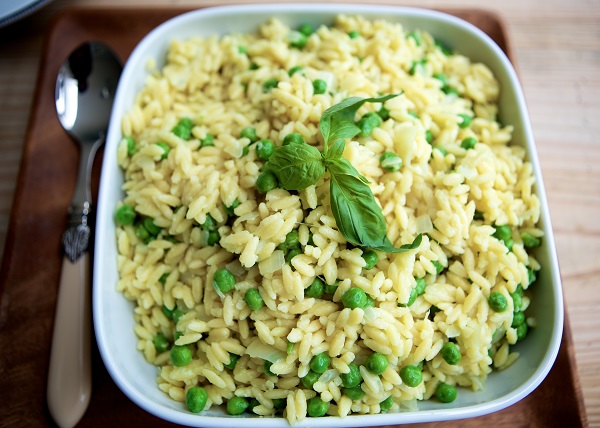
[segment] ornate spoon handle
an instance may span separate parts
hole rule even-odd
[[[75,426],[85,412],[89,403],[91,392],[91,302],[90,256],[87,250],[90,233],[88,218],[90,211],[90,204],[86,201],[82,207],[71,206],[69,226],[62,236],[65,255],[63,259],[54,326],[48,379],[47,396],[50,413],[59,426],[63,428]]]

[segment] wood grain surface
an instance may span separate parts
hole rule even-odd
[[[522,402],[500,413],[455,424],[473,427],[488,424],[503,426],[580,426],[586,424],[585,411],[591,426],[600,426],[600,296],[600,184],[600,1],[519,0],[489,1],[410,1],[385,3],[440,8],[475,8],[493,11],[501,17],[512,46],[512,59],[517,67],[528,103],[550,206],[563,280],[567,310],[572,321],[554,369],[540,388]],[[113,14],[94,14],[87,29],[79,22],[61,23],[62,52],[68,52],[83,30],[95,35],[104,28],[114,29],[104,34],[107,41],[114,42],[119,35],[126,38],[113,45],[125,58],[140,31],[166,19],[175,9],[143,15],[148,6],[190,8],[204,6],[208,1],[130,0],[127,5],[140,7],[140,13],[114,13],[114,8],[122,7],[122,1],[82,0],[56,0],[34,14],[0,30],[0,255],[5,255],[0,280],[0,426],[51,426],[44,395],[51,327],[59,273],[60,237],[64,223],[64,211],[74,185],[77,147],[63,135],[54,115],[53,106],[35,104],[44,100],[34,94],[36,87],[52,87],[59,60],[48,55],[47,47],[54,42],[44,38],[51,32],[58,13],[70,7],[111,7]],[[160,422],[130,403],[112,382],[95,351],[94,401],[80,426],[155,426]],[[578,381],[582,387],[586,410],[580,407]]]

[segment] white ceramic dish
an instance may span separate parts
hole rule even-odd
[[[419,403],[419,410],[397,414],[317,418],[308,418],[297,426],[326,426],[330,427],[367,426],[449,420],[478,416],[502,409],[524,398],[538,386],[550,370],[560,346],[563,323],[562,290],[548,208],[532,132],[524,99],[516,74],[508,59],[493,41],[477,28],[455,17],[434,11],[410,8],[360,5],[289,4],[284,5],[251,5],[208,8],[181,15],[161,25],[146,36],[132,53],[123,72],[116,97],[105,148],[98,207],[93,284],[93,300],[94,322],[98,345],[105,364],[115,382],[131,400],[147,411],[163,419],[184,425],[210,427],[284,427],[289,425],[284,418],[230,417],[216,407],[199,415],[188,413],[180,403],[173,401],[158,389],[155,382],[156,368],[146,363],[142,354],[136,350],[132,306],[115,288],[118,277],[116,266],[116,248],[113,213],[117,203],[123,196],[121,189],[123,178],[116,161],[117,145],[121,137],[120,123],[122,115],[132,106],[135,95],[143,88],[147,60],[164,58],[170,40],[176,38],[253,31],[269,17],[276,16],[293,27],[303,23],[328,24],[338,13],[359,14],[369,18],[382,18],[402,23],[406,29],[423,29],[472,59],[487,64],[501,83],[500,120],[515,126],[514,142],[527,148],[537,181],[537,193],[541,201],[542,218],[541,225],[545,232],[545,238],[537,256],[543,267],[533,291],[533,306],[527,311],[538,320],[538,327],[532,330],[527,339],[515,347],[522,357],[506,371],[490,374],[485,391],[475,392],[461,389],[458,400],[450,404],[442,404],[432,400]]]

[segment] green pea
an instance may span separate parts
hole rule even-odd
[[[419,119],[419,115],[415,112],[411,112],[413,111],[409,112],[408,111],[408,115],[409,115],[414,118]]]
[[[312,389],[315,383],[316,383],[320,376],[320,374],[315,372],[311,370],[309,370],[309,371],[302,379],[301,377],[301,381],[304,387],[308,389]]]
[[[541,239],[537,237],[535,237],[529,233],[525,232],[521,234],[521,236],[523,244],[526,248],[535,248],[540,246],[541,244]]]
[[[459,123],[458,124],[459,127],[464,129],[465,128],[469,127],[473,119],[473,117],[469,115],[460,113],[462,114],[458,114],[459,118],[461,119]]]
[[[327,412],[329,407],[329,403],[316,396],[309,399],[307,405],[307,412],[310,417],[319,417],[324,416]]]
[[[223,293],[226,293],[231,291],[235,288],[236,280],[234,275],[226,268],[222,268],[217,270],[214,274],[213,279],[213,285],[217,288]]]
[[[231,216],[235,215],[235,213],[234,211],[240,204],[239,200],[235,199],[232,203],[231,205],[226,207],[226,212]]]
[[[303,254],[302,250],[299,248],[292,248],[286,253],[285,257],[285,261],[287,264],[291,264],[291,260],[298,255]]]
[[[446,342],[442,347],[441,352],[442,357],[448,364],[453,365],[457,365],[461,359],[461,355],[460,351],[458,347],[455,343],[450,342]]]
[[[193,120],[192,119],[188,117],[184,117],[178,121],[178,125],[180,125],[190,129],[193,128],[194,124]]]
[[[414,42],[417,47],[421,46],[422,42],[422,40],[419,34],[419,33],[414,32],[414,31],[407,34],[407,39],[413,39]]]
[[[366,301],[365,307],[374,307],[375,305],[375,301],[371,296],[367,294],[367,303]]]
[[[254,62],[252,62],[249,66],[249,70],[256,70],[260,68],[260,66]]]
[[[258,137],[256,133],[256,129],[253,127],[244,127],[240,133],[240,137],[243,138],[247,138],[252,143],[258,141]]]
[[[453,52],[451,48],[441,41],[437,39],[435,39],[434,43],[441,51],[445,56],[449,56],[452,55]]]
[[[325,94],[325,93],[327,89],[327,84],[324,80],[320,79],[315,79],[313,82],[313,88],[314,94]]]
[[[436,150],[440,152],[443,157],[447,156],[447,150],[440,146],[433,146],[433,150]]]
[[[184,311],[179,308],[175,308],[172,312],[172,319],[176,322],[174,323],[178,323],[180,319],[183,315],[185,315]]]
[[[333,284],[326,284],[324,288],[324,293],[328,295],[334,295],[337,289],[338,285],[339,284],[335,283]]]
[[[441,89],[446,95],[459,95],[459,93],[457,89],[452,86],[448,85],[444,85]]]
[[[395,172],[400,170],[402,166],[402,160],[399,156],[392,152],[389,151],[382,154],[379,159],[381,167],[385,170],[389,172]]]
[[[164,334],[160,333],[159,333],[153,337],[153,344],[157,352],[163,352],[169,349],[170,344],[168,340]]]
[[[287,404],[286,401],[286,399],[282,398],[278,398],[276,399],[272,399],[273,404],[274,408],[278,410],[284,410]]]
[[[173,311],[166,306],[164,304],[162,307],[162,311],[165,316],[169,319],[172,319],[173,317]]]
[[[355,386],[357,387],[347,388],[343,388],[343,394],[345,395],[352,400],[360,400],[365,394],[365,393],[360,386]]]
[[[416,278],[416,284],[414,288],[417,294],[417,296],[424,294],[426,287],[426,282],[424,278]]]
[[[200,140],[201,146],[202,147],[214,146],[214,137],[212,134],[208,133],[207,133],[204,138]]]
[[[229,352],[230,360],[228,364],[224,364],[224,368],[225,367],[229,369],[232,370],[234,369],[237,362],[240,358],[240,356],[236,354],[230,353]]]
[[[269,172],[264,172],[260,173],[256,181],[256,188],[259,193],[266,193],[278,187],[278,181],[276,177],[272,172],[268,171]]]
[[[536,281],[537,277],[537,275],[536,271],[530,268],[527,268],[528,278],[528,283],[529,285],[534,283]]]
[[[162,142],[158,142],[155,144],[161,148],[163,152],[160,159],[162,160],[167,158],[169,153],[171,149],[166,143]]]
[[[313,372],[321,374],[326,371],[330,363],[330,359],[329,355],[325,352],[312,356],[310,363],[310,368]]]
[[[279,82],[276,78],[270,78],[264,81],[262,86],[263,92],[270,92],[270,91],[278,86]]]
[[[173,127],[171,131],[174,134],[180,138],[187,141],[191,139],[191,128],[189,128],[183,124],[179,123]]]
[[[299,246],[299,233],[297,229],[294,229],[287,234],[284,241],[280,244],[279,244],[278,248],[285,251]]]
[[[368,357],[364,364],[367,369],[372,373],[376,375],[380,375],[387,369],[388,363],[387,357],[381,353],[375,352]]]
[[[472,149],[476,146],[477,142],[477,140],[473,137],[467,137],[462,140],[461,145],[462,148],[467,150]]]
[[[425,133],[425,139],[427,143],[431,144],[433,140],[433,135],[430,130],[426,130]]]
[[[217,223],[215,219],[209,214],[207,214],[205,220],[205,222],[201,224],[201,228],[204,230],[212,231],[217,229]]]
[[[263,139],[257,142],[256,149],[256,153],[258,158],[266,162],[272,155],[274,153],[275,147],[272,141],[268,139]]]
[[[384,122],[390,118],[390,111],[382,105],[380,109],[377,112],[377,113]]]
[[[302,24],[298,29],[298,31],[308,37],[309,36],[314,33],[314,29],[312,26],[312,25],[305,23],[306,24]]]
[[[484,215],[481,211],[475,210],[473,218],[475,220],[484,220]]]
[[[298,65],[289,69],[288,74],[290,77],[294,75],[295,73],[300,72],[303,68],[304,67]]]
[[[393,406],[394,402],[393,398],[394,397],[390,396],[380,403],[380,410],[383,412],[387,411]]]
[[[233,415],[239,415],[245,412],[249,405],[247,398],[234,396],[227,402],[226,409],[228,414]]]
[[[455,387],[442,382],[437,387],[436,392],[436,396],[440,402],[444,403],[448,403],[452,402],[456,399],[457,395],[457,391]]]
[[[525,322],[525,314],[521,311],[517,311],[519,312],[514,312],[511,327],[516,328],[517,328],[522,324]]]
[[[159,277],[159,282],[164,285],[166,282],[168,278],[169,274],[167,271],[166,273],[162,274],[160,278]]]
[[[220,240],[220,236],[219,232],[215,230],[216,231],[210,231],[207,238],[207,245],[209,246],[213,246],[217,244]]]
[[[432,262],[436,270],[436,274],[440,274],[444,269],[444,265],[440,262],[437,260],[433,261]]]
[[[261,309],[264,305],[264,301],[260,293],[257,289],[252,288],[247,290],[245,294],[244,299],[249,308],[253,310],[253,311],[257,311]]]
[[[511,239],[511,231],[509,226],[507,225],[499,225],[495,226],[495,231],[492,236],[496,238],[505,242]]]
[[[356,30],[353,30],[349,32],[348,35],[350,38],[351,39],[355,39],[361,36],[360,32]]]
[[[270,370],[270,369],[273,364],[273,363],[267,360],[265,360],[264,365],[264,369],[265,373],[269,376],[275,376],[277,375]]]
[[[240,45],[238,45],[237,49],[239,54],[244,54],[244,55],[248,53],[247,47]]]
[[[364,269],[369,270],[373,268],[377,263],[379,259],[377,254],[374,250],[370,249],[367,250],[366,250],[362,253],[362,257],[365,261],[365,265]]]
[[[343,387],[348,388],[352,388],[358,386],[363,381],[358,365],[354,363],[349,363],[349,372],[340,374],[340,379],[341,377]]]
[[[140,224],[136,227],[135,232],[136,235],[141,241],[146,242],[151,238],[151,236],[147,230],[143,225],[144,224]]]
[[[315,278],[312,282],[304,291],[304,293],[305,297],[320,298],[321,298],[324,293],[324,283],[320,278],[316,277]]]
[[[381,125],[383,121],[381,117],[377,113],[373,112],[369,112],[364,115],[356,124],[361,131],[358,135],[361,137],[366,137],[372,134],[373,130],[377,127]]]
[[[496,312],[503,312],[508,308],[508,304],[507,300],[505,296],[499,292],[493,292],[489,295],[488,300],[489,306]]]
[[[115,219],[117,224],[121,226],[132,225],[135,221],[136,217],[136,213],[133,207],[127,204],[123,204],[116,210],[115,215]]]
[[[290,133],[284,137],[282,144],[284,146],[291,144],[304,144],[304,140],[300,133]]]
[[[510,293],[510,295],[513,301],[513,311],[516,312],[520,311],[522,307],[522,294],[521,294],[517,292],[513,292],[515,293]]]
[[[411,66],[409,70],[409,74],[412,76],[416,74],[418,70],[418,69],[422,69],[426,63],[426,59],[421,59],[423,60],[413,60],[411,64]]]
[[[439,80],[442,84],[442,86],[445,86],[449,84],[448,78],[442,73],[436,73],[431,76]]]
[[[159,227],[155,225],[152,218],[148,217],[144,218],[143,223],[144,228],[148,231],[150,235],[155,236],[156,236],[160,233],[162,229]]]
[[[122,141],[125,141],[127,145],[127,153],[130,157],[131,156],[137,151],[136,143],[132,136],[126,136],[128,137],[124,137]]]
[[[517,339],[519,341],[523,340],[526,336],[528,332],[528,326],[526,322],[522,322],[519,326],[516,327]]]
[[[253,398],[248,398],[248,406],[247,410],[251,412],[256,414],[254,410],[254,408],[260,405],[260,403],[257,399]]]
[[[415,387],[419,385],[422,381],[422,368],[412,365],[408,365],[403,367],[400,371],[400,376],[404,384],[410,387]]]
[[[367,300],[366,293],[360,288],[356,287],[352,287],[344,292],[342,296],[342,300],[344,307],[353,309],[356,308],[361,308],[365,307]]]
[[[513,250],[512,249],[514,245],[514,240],[510,239],[504,242],[506,247],[509,252]]]
[[[290,46],[299,49],[301,49],[305,47],[307,43],[308,39],[306,35],[298,31],[291,31],[289,34],[288,38]]]
[[[194,386],[189,389],[186,393],[186,397],[185,401],[188,408],[192,413],[198,413],[202,411],[206,405],[208,397],[207,391],[203,388],[198,386]]]
[[[171,362],[173,366],[180,367],[184,366],[188,364],[192,361],[192,351],[186,346],[180,346],[176,345],[171,348],[170,355]]]
[[[409,307],[413,305],[416,300],[419,296],[419,290],[416,288],[418,287],[413,287],[411,290],[409,297],[409,298],[406,304],[399,304],[399,306],[404,307]]]

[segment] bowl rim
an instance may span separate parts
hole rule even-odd
[[[167,20],[150,31],[135,47],[125,65],[115,99],[115,106],[121,105],[124,91],[121,82],[129,81],[146,50],[167,32],[180,25],[200,19],[219,18],[231,13],[264,15],[265,19],[270,15],[293,12],[364,14],[386,13],[393,17],[434,19],[457,26],[479,38],[492,50],[502,63],[514,87],[519,105],[522,110],[525,138],[536,181],[536,190],[541,202],[540,206],[551,264],[550,268],[555,296],[555,316],[552,328],[552,339],[542,360],[527,382],[509,393],[490,401],[466,406],[443,409],[410,411],[398,413],[371,415],[353,415],[342,418],[334,416],[320,419],[308,418],[295,426],[316,426],[315,422],[337,427],[396,424],[453,420],[479,416],[503,409],[521,400],[538,387],[550,370],[557,356],[561,341],[564,318],[562,289],[548,205],[540,167],[524,96],[515,71],[507,56],[489,36],[472,24],[449,13],[425,8],[383,5],[308,3],[288,3],[284,4],[247,4],[212,6],[185,12]],[[146,411],[165,420],[186,425],[224,427],[236,423],[234,418],[193,414],[161,407],[138,391],[126,378],[105,345],[109,340],[105,327],[105,313],[102,309],[104,297],[98,284],[102,284],[103,265],[102,249],[105,244],[105,233],[98,233],[95,244],[95,255],[93,275],[93,319],[98,346],[103,362],[112,379],[131,400]],[[244,418],[243,424],[249,427],[288,427],[287,419],[279,417],[260,417],[256,418]],[[98,207],[108,218],[113,219],[105,207],[104,200],[110,200],[104,181],[109,162],[104,160],[102,168]],[[116,140],[120,133],[120,113],[118,107],[112,112],[107,140],[108,148],[113,147],[109,143]],[[103,231],[105,222],[99,225],[98,231]]]

